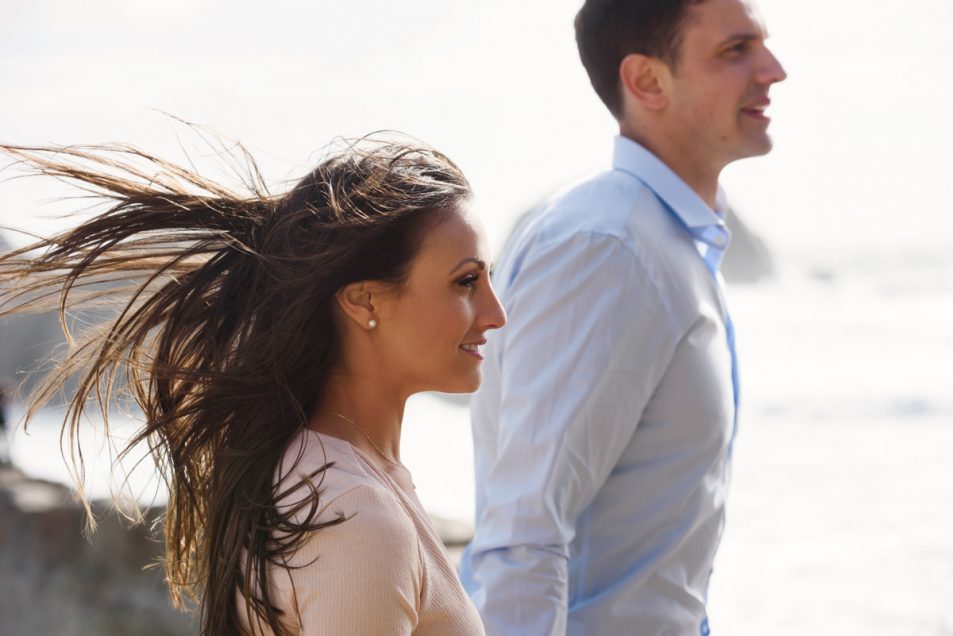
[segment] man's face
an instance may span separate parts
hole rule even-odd
[[[691,157],[705,169],[720,169],[734,160],[768,153],[772,145],[767,130],[770,120],[765,114],[770,86],[786,77],[783,68],[765,44],[767,32],[751,0],[707,0],[690,8],[682,33],[683,39],[677,65],[671,77],[669,106],[665,124],[672,139],[681,152]]]

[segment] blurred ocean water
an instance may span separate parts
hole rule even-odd
[[[743,403],[726,534],[715,568],[710,599],[713,628],[728,634],[953,635],[953,466],[948,458],[953,446],[953,334],[948,317],[953,313],[953,259],[944,254],[922,254],[870,262],[846,262],[829,271],[813,271],[808,278],[794,275],[773,284],[733,289],[731,300],[741,348]]]

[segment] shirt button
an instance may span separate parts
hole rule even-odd
[[[726,239],[723,235],[719,234],[713,237],[713,242],[715,246],[719,247],[723,247],[726,243]]]

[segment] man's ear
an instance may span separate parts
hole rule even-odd
[[[361,281],[347,285],[339,290],[335,296],[338,304],[345,317],[349,318],[362,328],[367,329],[372,329],[376,327],[380,318],[378,314],[385,291],[382,284],[371,281]]]
[[[619,71],[620,81],[624,100],[633,100],[644,108],[653,111],[662,110],[668,103],[668,96],[666,90],[670,73],[668,66],[660,59],[640,54],[633,53],[624,57],[620,64]]]

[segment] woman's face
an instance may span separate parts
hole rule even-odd
[[[481,381],[481,347],[485,342],[485,332],[505,324],[505,313],[491,286],[489,278],[489,253],[481,222],[462,205],[447,214],[425,236],[420,252],[411,264],[407,279],[399,291],[386,299],[379,308],[375,338],[386,370],[407,395],[422,391],[471,392],[477,389]]]

